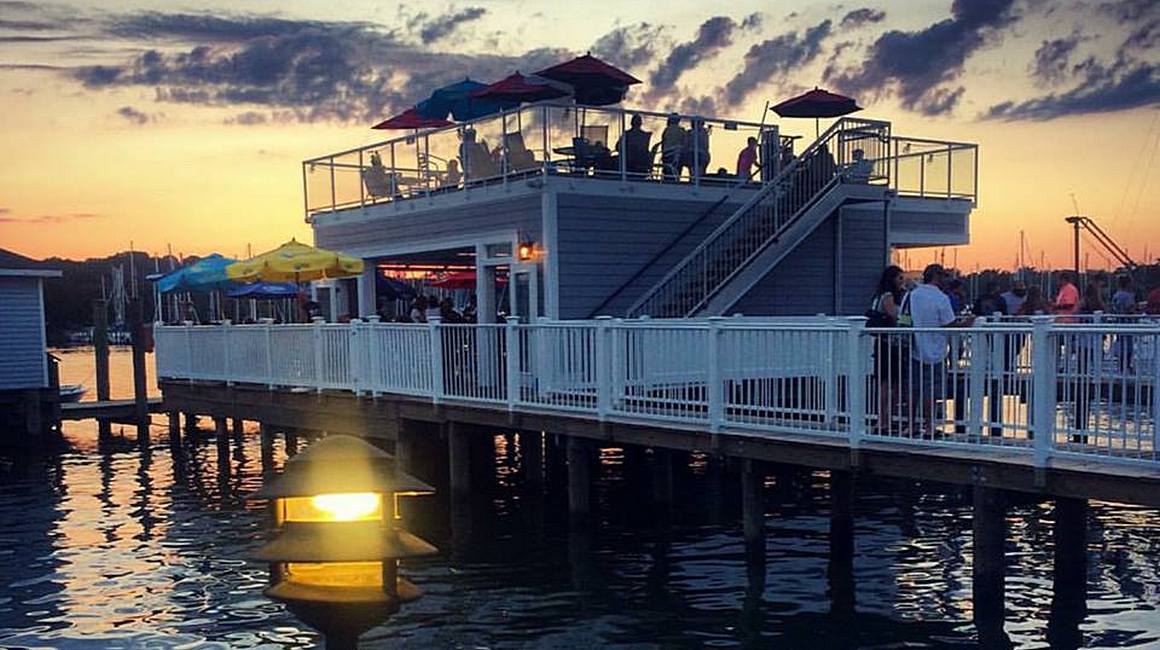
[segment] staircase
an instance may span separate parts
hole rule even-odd
[[[890,123],[844,117],[832,126],[715,230],[629,308],[628,317],[651,316],[661,318],[690,317],[705,312],[720,313],[764,274],[803,240],[832,212],[849,199],[881,200],[887,186],[876,184],[886,178],[890,141]],[[843,172],[852,160],[855,149],[861,149],[869,160],[876,161],[868,182],[851,183]],[[724,296],[727,287],[734,296]]]

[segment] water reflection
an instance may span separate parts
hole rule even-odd
[[[548,647],[695,648],[705,647],[970,648],[979,640],[971,583],[972,521],[970,499],[959,489],[861,477],[852,492],[825,473],[770,466],[762,493],[766,514],[764,544],[743,543],[738,468],[712,456],[677,454],[668,471],[656,468],[656,455],[634,448],[608,447],[594,453],[594,515],[585,527],[568,520],[564,448],[550,436],[500,433],[472,437],[472,492],[453,500],[441,476],[438,495],[407,502],[407,527],[446,550],[438,557],[407,562],[405,570],[428,594],[366,637],[364,647]],[[242,498],[285,462],[287,449],[282,436],[259,437],[256,427],[220,439],[205,430],[171,447],[159,426],[145,451],[130,437],[97,444],[87,431],[66,431],[74,450],[40,458],[0,456],[0,647],[106,647],[307,647],[316,639],[278,605],[263,598],[267,567],[244,560],[267,524],[265,512]],[[1007,506],[1005,615],[989,619],[990,629],[1015,645],[1108,648],[1158,643],[1160,516],[1153,510],[1097,502],[1080,514],[1025,498]],[[1087,543],[1069,544],[1057,534],[1059,518],[1080,519]],[[1057,571],[1052,560],[1057,550],[1074,558]],[[539,480],[526,470],[534,465],[543,469]],[[446,447],[429,444],[424,455]]]

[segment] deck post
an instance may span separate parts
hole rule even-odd
[[[184,428],[187,438],[195,435],[198,429],[198,415],[191,412],[184,412]]]
[[[1005,542],[1005,508],[1003,491],[976,484],[973,493],[973,544],[972,595],[975,624],[981,647],[1000,647],[1004,637],[1005,588],[1004,584],[1005,564],[1004,546]]]
[[[504,330],[505,336],[505,348],[506,352],[505,361],[506,399],[509,412],[513,412],[519,399],[521,390],[520,371],[520,360],[521,356],[518,325],[519,325],[519,316],[512,316],[507,319]]]
[[[969,374],[969,414],[966,429],[967,434],[973,436],[982,436],[983,404],[986,392],[986,378],[991,355],[990,351],[993,344],[993,336],[983,330],[984,320],[980,318],[975,321],[969,331],[971,350]],[[955,394],[956,401],[961,401],[961,395]],[[993,394],[991,400],[996,399]]]
[[[232,420],[232,435],[235,440],[240,442],[244,437],[244,419],[235,416]]]
[[[828,576],[832,612],[846,616],[854,615],[856,605],[853,572],[853,561],[855,549],[855,531],[852,511],[854,483],[852,473],[844,471],[830,470],[830,489],[831,507],[830,518]]]
[[[441,402],[445,394],[442,334],[439,326],[441,319],[433,316],[428,323],[428,329],[430,340],[431,375],[432,389],[432,401],[437,404]]]
[[[725,394],[721,369],[721,337],[723,324],[726,319],[722,317],[709,317],[708,322],[708,336],[707,353],[708,357],[706,387],[707,413],[710,433],[717,433],[721,430],[725,417]]]
[[[297,454],[298,450],[298,436],[296,431],[288,427],[284,432],[285,446],[285,451],[287,458],[291,457]]]
[[[590,515],[591,504],[590,493],[591,456],[589,442],[585,439],[569,435],[567,443],[568,494],[569,512],[575,522],[585,522]]]
[[[272,391],[275,387],[273,365],[273,344],[272,340],[273,324],[266,324],[262,326],[264,330],[265,356],[265,363],[267,383],[267,388]]]
[[[1044,470],[1049,466],[1053,443],[1057,395],[1056,378],[1056,352],[1051,331],[1051,316],[1038,316],[1033,318],[1032,345],[1032,372],[1033,376],[1032,397],[1032,413],[1031,432],[1034,437],[1033,446],[1033,462],[1037,470]]]
[[[104,299],[93,300],[93,319],[94,323],[93,340],[96,367],[95,368],[96,395],[97,401],[108,401],[110,397],[109,356],[107,321],[107,303]],[[98,422],[98,440],[105,440],[112,436],[111,422],[107,419],[100,418]]]
[[[595,375],[596,401],[596,410],[598,418],[602,421],[606,420],[611,406],[611,366],[609,356],[609,346],[608,342],[609,326],[612,320],[611,316],[596,316],[594,349],[595,361],[594,367]]]
[[[361,342],[367,337],[362,336],[362,320],[358,318],[351,318],[349,325],[346,344],[348,353],[349,368],[353,393],[358,396],[368,392],[364,376],[363,359],[370,357]]]
[[[223,376],[226,386],[233,386],[235,382],[231,381],[233,376],[231,358],[232,360],[231,339],[232,325],[230,319],[223,319],[220,325],[220,329],[222,341],[223,357]]]
[[[847,391],[848,395],[847,406],[849,412],[848,433],[852,465],[858,466],[860,443],[865,434],[867,409],[866,388],[866,361],[862,346],[867,320],[864,316],[849,319],[848,337],[847,364],[849,374],[847,378]]]
[[[180,412],[176,411],[169,411],[167,414],[168,428],[168,437],[170,445],[173,449],[181,445],[181,419]]]
[[[1055,500],[1053,591],[1047,629],[1047,641],[1051,647],[1070,648],[1081,648],[1083,639],[1079,627],[1086,615],[1087,579],[1087,516],[1088,508],[1086,500],[1060,497]]]
[[[325,321],[322,317],[314,317],[312,320],[312,339],[314,356],[315,384],[314,388],[321,394],[324,374],[323,333],[322,325]]]

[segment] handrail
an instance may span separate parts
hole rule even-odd
[[[593,318],[601,314],[602,310],[632,284],[655,263],[670,251],[691,232],[699,226],[721,206],[730,200],[739,189],[748,187],[754,177],[763,170],[759,167],[751,171],[749,176],[745,181],[739,182],[735,185],[715,203],[699,217],[683,230],[657,253],[653,256],[630,277],[608,296],[589,314],[588,318]]]
[[[843,118],[832,125],[796,158],[717,228],[649,290],[642,295],[628,310],[629,317],[640,315],[645,307],[668,289],[670,284],[686,273],[695,264],[702,262],[704,275],[708,274],[709,261],[702,259],[710,248],[718,242],[761,203],[772,195],[780,198],[786,185],[791,184],[800,173],[805,161],[810,161],[817,152],[837,135],[849,131],[855,131],[868,127],[886,130],[889,142],[889,122],[851,118]],[[777,236],[785,224],[775,224],[769,237],[765,237],[745,255],[745,261],[712,288],[708,287],[708,277],[702,277],[701,297],[687,310],[683,309],[677,314],[654,314],[658,316],[687,316],[698,308],[745,263],[752,259],[753,252],[761,250],[770,239]],[[802,208],[808,207],[812,203],[810,199],[828,190],[829,184],[828,180],[803,201]],[[841,161],[835,161],[835,174],[840,171]],[[791,223],[798,210],[793,210],[787,223]]]

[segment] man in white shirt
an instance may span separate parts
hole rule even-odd
[[[942,398],[943,386],[946,374],[945,366],[948,350],[948,337],[943,334],[917,331],[914,335],[910,381],[914,403],[921,404],[923,419],[927,432],[933,432],[933,408],[935,401]],[[931,264],[923,270],[923,283],[911,291],[904,300],[903,309],[908,310],[914,328],[936,328],[969,326],[974,318],[964,319],[958,318],[941,286],[947,278],[946,272],[941,265]]]

